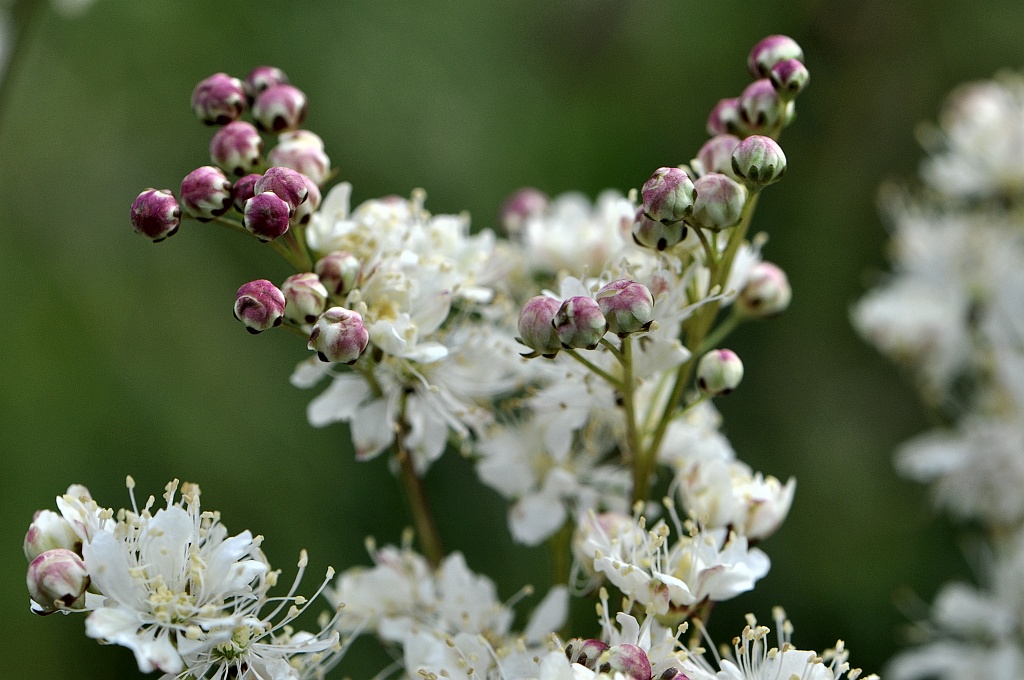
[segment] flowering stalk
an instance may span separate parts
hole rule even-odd
[[[399,474],[406,502],[415,526],[416,535],[424,556],[432,567],[436,569],[446,555],[433,512],[422,480],[415,470],[412,459],[404,443],[407,433],[405,414],[406,399],[402,396],[399,416],[396,421],[395,458],[399,467]]]

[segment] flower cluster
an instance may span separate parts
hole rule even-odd
[[[918,678],[1019,678],[1024,671],[1024,647],[1019,636],[1024,626],[1024,603],[1020,586],[1024,565],[1024,507],[1019,490],[1024,483],[1024,336],[1020,312],[1024,305],[1024,172],[1020,152],[1024,138],[1024,79],[1008,74],[998,79],[964,86],[951,95],[937,126],[927,128],[924,136],[931,154],[920,170],[928,190],[916,194],[890,189],[886,205],[893,224],[893,273],[853,309],[854,323],[867,339],[909,371],[921,389],[925,401],[947,425],[921,435],[903,445],[897,456],[897,469],[907,477],[929,485],[936,505],[959,519],[977,523],[987,531],[987,543],[973,562],[984,566],[983,587],[956,582],[946,585],[935,598],[930,621],[920,625],[929,642],[894,659],[889,677],[907,680]]]

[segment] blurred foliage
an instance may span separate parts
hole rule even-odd
[[[766,544],[774,569],[753,593],[718,607],[712,629],[723,642],[739,631],[746,610],[767,618],[771,604],[783,604],[795,622],[797,645],[823,648],[844,637],[857,665],[877,671],[897,647],[903,618],[893,596],[908,584],[927,597],[944,578],[967,572],[949,531],[929,513],[922,489],[896,479],[889,462],[895,445],[928,425],[911,388],[850,331],[847,309],[884,267],[884,232],[874,205],[876,188],[886,177],[911,178],[921,154],[912,138],[915,122],[935,117],[943,94],[960,81],[987,77],[1002,67],[1020,67],[1024,4],[1014,0],[967,3],[942,0],[644,2],[631,0],[522,0],[499,2],[99,0],[80,19],[66,19],[43,7],[10,80],[0,128],[0,268],[8,319],[0,328],[0,468],[3,637],[11,650],[5,677],[58,680],[137,677],[131,652],[86,640],[81,617],[29,615],[20,543],[32,515],[73,482],[86,483],[103,505],[126,504],[123,477],[134,474],[142,494],[158,494],[172,477],[201,482],[207,506],[221,511],[228,528],[265,534],[269,557],[289,574],[302,546],[311,551],[310,591],[325,567],[366,563],[364,536],[395,542],[407,520],[384,460],[355,464],[342,427],[313,430],[304,421],[309,394],[290,387],[287,375],[307,351],[288,333],[247,336],[229,312],[236,286],[253,278],[283,279],[287,272],[268,250],[215,227],[187,223],[171,241],[154,246],[130,232],[127,207],[147,186],[177,188],[183,174],[207,161],[209,131],[195,121],[187,102],[194,83],[217,70],[243,76],[256,64],[278,64],[311,99],[308,127],[322,136],[341,178],[353,182],[355,200],[425,187],[434,213],[469,210],[477,228],[492,227],[503,196],[527,183],[554,193],[638,187],[655,167],[689,161],[703,141],[706,112],[720,97],[737,95],[747,81],[745,55],[755,40],[770,33],[788,33],[804,46],[813,84],[798,103],[799,119],[782,140],[791,164],[787,178],[763,198],[754,227],[771,233],[765,255],[788,271],[796,294],[792,308],[778,320],[741,329],[732,343],[748,367],[744,388],[722,403],[728,435],[743,460],[781,478],[799,475],[797,499],[788,523]],[[450,548],[466,552],[470,566],[493,576],[505,598],[526,582],[545,583],[546,554],[509,544],[501,500],[476,482],[469,463],[451,454],[427,478]],[[381,665],[355,654],[338,675],[369,676]]]

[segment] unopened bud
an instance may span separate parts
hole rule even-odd
[[[191,172],[183,179],[181,187],[181,204],[188,214],[200,221],[208,221],[226,212],[232,206],[232,185],[220,169],[212,166],[203,166]]]
[[[760,40],[752,49],[748,58],[748,65],[751,75],[757,78],[766,77],[774,66],[781,61],[791,59],[802,61],[804,57],[802,49],[792,38],[784,35],[773,35]]]
[[[33,610],[41,614],[52,613],[64,609],[84,609],[85,593],[90,583],[90,578],[83,559],[71,550],[58,548],[43,552],[32,560],[27,571],[26,581],[30,596],[35,604]]]
[[[262,176],[256,172],[242,177],[235,181],[233,188],[233,207],[240,213],[244,213],[245,203],[255,195],[255,183]]]
[[[579,664],[592,670],[596,670],[600,656],[604,652],[609,648],[609,645],[598,639],[587,639],[575,638],[570,641],[565,650],[566,655],[570,662]]]
[[[587,296],[573,296],[563,302],[555,314],[553,322],[559,340],[563,347],[571,349],[581,348],[590,349],[596,348],[608,329],[608,324],[596,300]]]
[[[500,209],[500,221],[506,232],[511,235],[520,233],[524,225],[530,218],[544,214],[550,202],[549,197],[543,192],[535,188],[525,187],[515,192],[505,200]]]
[[[726,98],[720,100],[712,109],[707,119],[706,128],[709,135],[716,135],[736,132],[739,128],[740,118],[739,98]]]
[[[694,225],[709,230],[716,231],[734,226],[740,220],[747,197],[747,192],[744,186],[721,173],[710,173],[699,178],[695,183],[697,197],[690,220]]]
[[[356,361],[368,344],[369,334],[363,323],[361,315],[356,312],[340,307],[332,307],[324,312],[316,321],[313,327],[308,344],[308,349],[316,351],[320,361],[350,364]]]
[[[527,301],[521,310],[518,322],[519,339],[526,346],[545,356],[554,356],[561,348],[561,343],[553,325],[554,318],[562,303],[554,298],[546,296],[537,296]]]
[[[723,396],[729,394],[739,385],[743,376],[743,365],[738,355],[727,349],[716,349],[708,352],[702,357],[697,366],[696,375],[697,384],[701,392],[709,396]]]
[[[307,198],[297,208],[291,218],[292,225],[303,225],[308,224],[311,220],[313,215],[321,205],[322,197],[319,187],[312,179],[301,173],[300,174],[307,188]]]
[[[736,303],[741,310],[749,316],[761,318],[768,318],[779,314],[789,306],[792,295],[792,291],[786,275],[782,269],[770,262],[762,261],[752,268],[746,284],[739,294]]]
[[[751,131],[765,131],[781,126],[786,112],[786,106],[777,93],[770,79],[765,78],[755,81],[745,88],[740,98],[740,113],[743,124]]]
[[[679,222],[689,215],[693,208],[694,196],[694,185],[685,171],[679,168],[662,167],[655,171],[641,189],[644,213],[651,219],[667,224]]]
[[[238,289],[234,306],[234,316],[244,324],[248,332],[256,334],[273,327],[280,325],[282,321],[286,302],[283,293],[268,280],[256,280],[245,284]]]
[[[211,139],[210,146],[210,154],[212,162],[226,172],[240,176],[252,171],[259,164],[263,148],[263,142],[259,133],[253,125],[244,121],[233,121],[218,130]]]
[[[243,215],[243,225],[261,241],[266,242],[274,240],[287,232],[290,224],[290,210],[288,204],[272,192],[257,193],[245,203]]]
[[[733,176],[731,156],[734,150],[741,140],[732,134],[719,134],[708,140],[701,148],[692,164],[702,175],[714,172]]]
[[[621,673],[632,680],[651,680],[652,671],[649,658],[642,648],[632,644],[624,643],[610,647],[601,657],[597,671],[607,673],[614,671]]]
[[[306,130],[296,130],[292,132],[283,133],[279,137],[278,143],[268,154],[268,163],[273,166],[278,166],[290,168],[305,175],[311,179],[318,185],[323,185],[330,176],[330,161],[325,152],[322,139],[313,132]]]
[[[259,129],[268,132],[280,133],[299,129],[306,117],[306,97],[302,91],[288,84],[281,83],[269,87],[256,96],[252,108],[252,116]]]
[[[251,102],[262,92],[272,86],[282,84],[288,84],[289,81],[286,75],[281,69],[271,66],[261,66],[252,70],[248,75],[243,83],[243,86]]]
[[[59,548],[73,551],[77,553],[81,551],[82,541],[75,532],[71,524],[60,514],[50,510],[41,510],[35,513],[33,520],[24,538],[23,547],[26,559],[30,562],[44,552]]]
[[[216,73],[197,84],[192,94],[191,103],[194,112],[201,121],[209,125],[224,125],[238,118],[244,111],[247,99],[246,94],[241,81],[224,73]]]
[[[636,213],[632,228],[632,235],[635,242],[640,246],[655,249],[661,251],[678,243],[686,236],[687,228],[683,222],[667,224],[652,219],[646,216],[642,207]]]
[[[181,208],[170,190],[147,189],[138,196],[131,206],[130,216],[132,225],[136,232],[156,242],[161,241],[175,233],[179,229],[181,218]]]
[[[271,167],[255,182],[254,189],[256,194],[271,192],[275,194],[289,205],[291,215],[295,210],[306,199],[308,191],[306,182],[298,172],[289,168],[279,167]]]
[[[652,323],[654,311],[654,301],[650,290],[643,284],[628,280],[618,280],[605,285],[596,293],[595,298],[608,324],[608,330],[621,336],[647,330]]]
[[[287,277],[281,288],[286,302],[284,313],[287,318],[299,324],[313,324],[325,309],[328,297],[328,292],[316,274],[311,272],[304,272]]]
[[[809,71],[801,61],[794,59],[787,59],[779,62],[772,67],[769,77],[780,97],[785,101],[791,101],[804,90],[809,82]]]
[[[787,165],[786,157],[779,144],[769,137],[758,135],[753,135],[743,140],[733,152],[732,161],[733,170],[742,181],[752,189],[759,189],[780,180],[785,173]]]
[[[335,296],[345,296],[357,285],[361,272],[362,266],[359,260],[351,253],[344,251],[332,251],[316,262],[314,270],[329,293]]]

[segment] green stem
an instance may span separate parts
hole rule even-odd
[[[699,348],[697,354],[702,355],[708,351],[718,346],[739,324],[744,319],[736,306],[733,306],[730,314],[710,333],[705,338]]]
[[[561,350],[585,366],[592,372],[605,380],[610,384],[617,389],[622,390],[623,386],[619,380],[591,362],[578,353],[575,349],[565,349]]]
[[[719,262],[717,250],[708,240],[703,230],[699,227],[693,227],[697,234],[705,252],[709,269],[710,269],[712,278],[716,275]]]
[[[422,480],[416,472],[411,455],[404,445],[408,427],[405,418],[406,396],[402,394],[399,415],[396,425],[394,448],[395,457],[398,463],[401,483],[406,501],[411,514],[418,541],[424,556],[434,569],[439,566],[445,554],[436,523]]]
[[[633,356],[631,336],[627,336],[622,339],[622,357],[623,383],[621,391],[625,419],[627,444],[626,449],[623,453],[623,462],[630,465],[633,460],[641,454],[642,444],[636,423],[634,391],[636,386],[633,371],[632,360]]]

